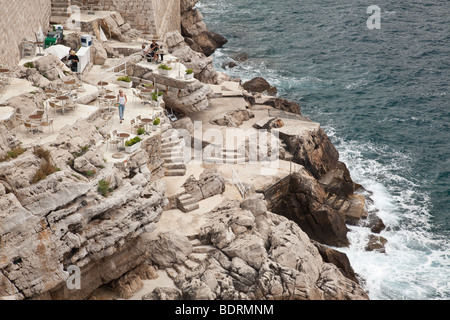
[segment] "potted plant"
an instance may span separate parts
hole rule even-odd
[[[144,135],[146,132],[144,128],[142,127],[138,127],[137,130],[137,135],[140,136]]]
[[[165,64],[162,64],[158,66],[159,73],[163,75],[169,75],[169,71],[173,69],[169,67]]]
[[[122,76],[124,77],[119,77],[116,81],[116,83],[120,86],[124,88],[128,88],[128,89],[132,87],[132,80],[127,76]]]
[[[194,75],[193,69],[186,69],[185,74],[185,79],[188,80],[193,79]]]
[[[140,148],[142,139],[138,136],[135,137],[129,140],[125,141],[125,152],[129,153],[133,153],[135,151]]]
[[[158,118],[156,118],[153,122],[153,131],[156,131],[159,127],[160,123],[160,119]]]
[[[152,100],[158,102],[162,102],[163,96],[163,92],[157,91],[159,92],[153,91],[152,94]]]

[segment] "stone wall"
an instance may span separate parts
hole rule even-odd
[[[35,32],[38,32],[40,28],[45,32],[49,24],[49,20],[51,12],[51,0],[24,0],[20,1],[0,0],[0,64],[12,67],[16,66],[20,59],[20,54],[19,44],[24,38],[36,41]]]
[[[98,0],[97,9],[111,11],[118,11],[126,21],[134,28],[152,33],[161,36],[170,31],[179,30],[181,29],[181,23],[180,0]]]

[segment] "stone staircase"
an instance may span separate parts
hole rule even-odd
[[[249,160],[245,155],[245,151],[240,150],[236,147],[224,147],[218,146],[211,156],[208,156],[203,159],[205,163],[212,163],[237,164],[244,163]]]
[[[55,24],[64,24],[68,21],[67,20],[70,15],[67,11],[67,10],[71,5],[71,0],[52,0],[51,3],[51,14],[50,23]]]
[[[184,140],[179,138],[177,134],[175,129],[170,129],[162,133],[161,138],[161,156],[164,162],[165,170],[166,168],[165,175],[168,176],[184,176],[186,173],[186,165],[184,162],[183,154],[184,150]]]
[[[181,195],[176,198],[176,202],[177,208],[186,213],[194,210],[199,209],[199,205],[197,201],[193,198],[191,194],[187,193]]]

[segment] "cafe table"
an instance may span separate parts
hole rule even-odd
[[[62,112],[65,113],[65,104],[70,98],[67,96],[59,96],[55,98],[56,100],[61,101]]]
[[[118,133],[117,136],[118,137],[121,139],[121,143],[123,150],[125,147],[125,140],[130,137],[130,134],[129,133],[121,132],[122,133]]]

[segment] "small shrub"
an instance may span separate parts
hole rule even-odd
[[[131,82],[131,79],[127,76],[122,76],[124,77],[120,77],[116,80],[118,81],[129,82]]]
[[[137,136],[133,138],[129,140],[128,139],[125,143],[125,146],[131,146],[141,141],[142,139],[139,137]]]
[[[20,155],[26,151],[27,150],[19,146],[7,152],[6,155],[2,158],[0,158],[0,162],[7,161],[11,160],[9,159],[14,159],[18,157]]]
[[[44,159],[48,162],[50,162],[50,152],[48,150],[41,147],[36,147],[35,149],[34,147],[33,154],[36,156],[42,159]]]
[[[103,197],[107,197],[110,192],[112,192],[112,188],[109,187],[110,183],[109,182],[104,180],[100,180],[98,184],[98,191]]]
[[[185,73],[186,71],[186,74],[192,74],[193,73],[193,69],[186,69]]]
[[[95,173],[95,172],[91,170],[88,170],[83,174],[88,177],[92,177]]]
[[[157,118],[153,121],[153,125],[154,125],[156,126],[160,124],[160,120],[161,119]]]
[[[35,66],[33,62],[28,62],[24,64],[24,67],[29,68],[35,68]]]
[[[146,134],[145,133],[145,129],[143,127],[139,127],[137,130],[137,134],[140,135]]]
[[[162,64],[159,66],[157,67],[163,70],[171,70],[173,69],[164,64]]]
[[[158,97],[163,96],[163,92],[159,92],[153,91],[152,94],[152,100],[157,101]]]

